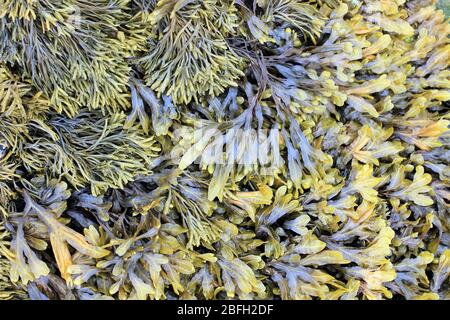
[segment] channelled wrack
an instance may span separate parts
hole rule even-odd
[[[0,299],[345,299],[450,299],[450,69],[450,25],[442,10],[446,5],[433,0],[224,0],[0,0]]]

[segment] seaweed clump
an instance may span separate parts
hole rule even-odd
[[[0,5],[0,299],[210,299],[377,300],[386,299],[429,300],[450,299],[450,120],[449,103],[450,24],[442,11],[436,8],[436,1],[314,0],[203,1],[197,0],[65,0],[60,2],[7,0]]]

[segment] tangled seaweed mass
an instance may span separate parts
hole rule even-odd
[[[60,0],[0,0],[0,299],[446,299],[450,299],[450,68],[450,25],[434,0]]]

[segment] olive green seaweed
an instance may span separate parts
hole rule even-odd
[[[450,46],[449,1],[431,0],[0,0],[0,299],[62,300],[251,299],[315,300],[450,300]]]

